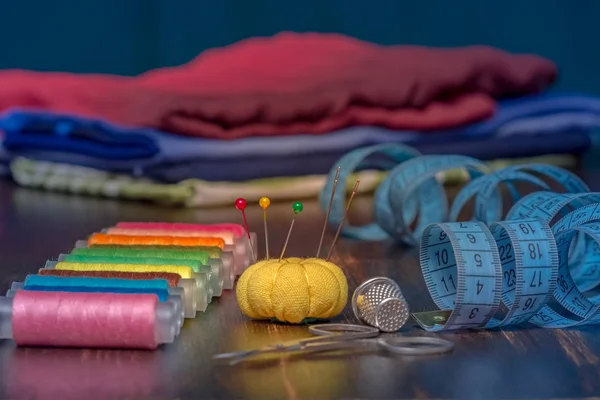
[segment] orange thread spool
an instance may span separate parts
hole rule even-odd
[[[113,245],[134,246],[138,245],[147,246],[171,246],[194,247],[218,247],[223,250],[225,244],[223,238],[205,237],[184,237],[162,236],[140,236],[114,235],[99,233],[94,233],[88,240],[88,246],[101,245]]]
[[[158,279],[164,279],[168,281],[170,287],[177,287],[180,279],[180,275],[174,273],[158,272],[129,272],[107,271],[82,271],[66,270],[44,269],[40,269],[38,272],[39,275],[51,276],[74,277],[93,277],[104,278],[127,279],[137,280]]]

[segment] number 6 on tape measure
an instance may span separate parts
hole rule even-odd
[[[421,241],[420,262],[427,287],[434,301],[441,311],[414,313],[413,316],[419,325],[429,331],[482,328],[491,328],[524,322],[534,316],[547,301],[555,286],[558,261],[558,253],[552,232],[547,223],[537,219],[497,222],[487,227],[483,222],[464,222],[433,224],[426,229]],[[500,313],[501,305],[504,311]]]

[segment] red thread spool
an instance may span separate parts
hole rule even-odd
[[[164,343],[170,343],[174,341],[177,328],[177,316],[168,302],[159,302],[157,296],[144,294],[82,293],[18,291],[13,298],[0,297],[0,338],[12,338],[18,346],[42,346],[65,347],[153,349]]]

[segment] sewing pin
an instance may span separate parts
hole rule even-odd
[[[282,259],[285,253],[290,237],[294,224],[296,216],[303,210],[303,204],[300,202],[294,202],[292,206],[293,211],[294,215],[291,222],[290,228],[289,228],[286,240],[280,256],[279,261]]]
[[[267,197],[261,197],[259,201],[259,205],[263,210],[264,231],[265,237],[265,251],[267,261],[270,258],[269,253],[269,241],[268,237],[267,216],[266,209],[269,207],[270,203],[270,199]]]
[[[320,257],[322,246],[329,218],[334,197],[339,177],[340,171],[340,167],[338,167],[336,172],[329,202],[324,223],[321,235],[317,252],[316,259]]]
[[[339,225],[331,245],[329,251],[325,260],[328,261],[331,256],[336,243],[338,239],[343,225],[347,217],[349,209],[352,203],[354,197],[357,191],[359,186],[360,180],[357,180],[354,186],[347,205],[342,219]]]
[[[252,260],[256,260],[251,240],[248,223],[247,220],[245,213],[245,209],[247,204],[246,200],[243,198],[238,198],[235,202],[235,207],[239,210],[240,210],[242,214],[245,227],[247,234],[249,245],[252,255]]]

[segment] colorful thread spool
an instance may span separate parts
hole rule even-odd
[[[78,246],[71,250],[71,254],[81,254],[74,252],[86,249],[89,251],[127,251],[137,253],[145,253],[151,251],[155,251],[166,254],[170,253],[175,254],[180,254],[180,256],[167,257],[163,256],[151,256],[157,258],[195,258],[197,254],[206,254],[209,258],[222,259],[223,253],[221,249],[217,247],[196,247],[174,246],[143,246],[133,245],[127,246],[115,245],[99,246],[87,247],[87,241],[77,241]]]
[[[129,257],[93,256],[69,254],[59,254],[58,261],[78,263],[103,264],[136,264],[162,266],[166,265],[183,266],[191,267],[196,274],[205,274],[208,283],[205,300],[199,299],[201,301],[211,302],[214,289],[219,290],[221,278],[220,275],[220,265],[219,260],[213,260],[215,265],[213,274],[210,266],[203,265],[194,260],[176,259]]]
[[[163,229],[186,230],[203,230],[208,232],[215,231],[228,231],[233,233],[237,237],[243,237],[245,234],[245,228],[240,224],[231,223],[209,224],[177,223],[160,222],[118,222],[115,227],[129,229]]]
[[[139,235],[131,233],[116,234],[112,233],[98,234],[92,235],[88,241],[89,246],[117,244],[118,245],[135,245],[191,247],[195,248],[200,247],[215,247],[220,248],[222,254],[227,254],[226,258],[231,257],[231,264],[224,262],[222,274],[224,282],[224,288],[229,290],[233,288],[237,269],[249,265],[246,245],[244,243],[236,248],[232,245],[227,245],[222,237],[208,236],[178,236],[171,234],[179,231],[160,231],[161,235],[156,231],[150,231],[136,230],[137,232],[146,232]],[[113,228],[128,232],[132,231],[121,228]]]
[[[188,229],[180,229],[175,224],[143,224],[144,228],[135,223],[132,227],[117,226],[106,229],[102,232],[111,235],[142,236],[160,236],[183,237],[215,237],[223,239],[225,243],[223,251],[228,252],[232,252],[235,262],[236,275],[240,275],[249,265],[253,263],[252,254],[256,254],[256,245],[257,247],[256,233],[251,234],[254,243],[251,243],[245,235],[237,236],[232,230],[225,230],[207,229],[200,225],[194,225],[195,230],[188,226]],[[254,252],[251,250],[252,245]]]
[[[29,291],[22,290],[15,293],[15,297],[0,297],[0,339],[12,339],[18,346],[39,346],[134,349],[155,349],[162,344],[174,342],[177,330],[178,316],[169,302],[159,302],[155,295],[143,294],[86,293]]]
[[[190,315],[196,311],[205,311],[209,302],[200,299],[196,299],[196,283],[194,279],[182,279],[180,275],[174,273],[158,272],[131,272],[109,271],[85,271],[65,270],[45,269],[43,268],[38,270],[37,274],[40,276],[79,277],[104,278],[134,280],[149,280],[153,279],[164,280],[168,282],[169,287],[174,288],[179,288],[183,291],[185,299],[184,306],[195,305],[193,309],[184,309],[185,315]]]
[[[209,261],[211,257],[211,252],[205,250],[187,251],[179,251],[178,249],[166,248],[158,248],[131,246],[133,247],[118,246],[116,247],[85,247],[72,249],[69,255],[86,256],[119,257],[133,257],[171,259],[183,259],[196,261],[203,265],[209,265]]]
[[[76,277],[65,277],[34,275],[28,275],[23,282],[14,282],[10,289],[19,290],[48,290],[44,288],[59,288],[65,291],[98,292],[140,294],[155,294],[160,302],[169,301],[181,301],[184,295],[182,288],[171,288],[166,280],[132,280],[108,278]],[[49,290],[52,291],[64,291],[62,290]]]
[[[207,238],[214,237],[223,239],[225,246],[231,246],[236,243],[237,239],[232,232],[222,231],[215,231],[211,232],[192,230],[161,229],[153,228],[132,228],[110,227],[101,230],[101,233],[119,236],[119,235],[130,236],[157,236],[180,237],[203,237]],[[230,248],[228,251],[232,251]]]
[[[208,265],[204,265],[195,260],[183,259],[176,259],[172,258],[168,259],[162,258],[115,256],[78,255],[76,254],[60,254],[58,258],[59,261],[75,262],[108,263],[131,264],[165,265],[174,265],[191,267],[195,273],[204,273],[208,275],[212,272]]]
[[[224,281],[225,271],[233,271],[233,256],[229,253],[222,253],[219,248],[211,247],[200,250],[196,248],[176,248],[170,247],[154,248],[147,246],[125,246],[103,247],[82,247],[72,249],[70,255],[87,256],[127,257],[144,258],[175,259],[197,261],[204,265],[209,265],[211,268],[211,274],[210,281],[213,292],[212,296],[220,296],[220,290],[225,286]]]
[[[184,249],[191,249],[195,250],[215,247],[221,249],[219,255],[211,258],[220,258],[222,262],[222,269],[220,273],[223,280],[223,284],[226,289],[232,289],[234,284],[235,276],[235,259],[231,252],[222,251],[224,240],[217,238],[179,238],[159,236],[143,236],[109,235],[97,233],[89,237],[91,238],[87,241],[78,241],[75,245],[76,248],[94,247],[98,246],[105,247],[129,247],[134,246],[144,248],[153,248],[179,250]]]
[[[228,223],[218,224],[201,224],[179,223],[135,222],[119,222],[115,228],[130,229],[150,229],[180,232],[184,233],[205,232],[209,234],[213,234],[218,236],[222,232],[229,232],[233,234],[236,240],[236,245],[240,243],[246,247],[244,262],[240,262],[236,267],[236,274],[239,275],[250,265],[257,261],[251,259],[252,254],[257,254],[258,241],[256,232],[250,232],[250,240],[247,239],[246,232],[243,226],[239,224]]]
[[[63,270],[45,269],[43,268],[38,270],[37,274],[45,276],[81,277],[98,277],[105,278],[128,279],[136,280],[157,279],[163,279],[168,281],[170,287],[181,287],[187,297],[188,290],[180,283],[181,276],[175,273],[153,272],[126,272],[104,271],[83,271]],[[193,286],[190,288],[195,288],[195,281],[193,281]],[[193,290],[191,293],[195,293]]]
[[[45,265],[45,269],[84,271],[130,272],[159,272],[176,273],[181,277],[180,282],[184,279],[193,281],[194,294],[197,306],[195,310],[200,311],[201,305],[198,304],[198,299],[207,298],[208,284],[206,280],[206,275],[194,273],[191,267],[167,265],[160,266],[156,265],[128,264],[107,264],[75,263],[60,261],[47,261]]]
[[[10,291],[26,290],[43,291],[94,292],[118,293],[141,294],[155,294],[161,302],[172,301],[181,315],[180,326],[183,325],[183,318],[194,318],[196,313],[196,308],[191,299],[186,299],[183,288],[175,287],[170,287],[168,281],[159,279],[143,280],[133,280],[110,278],[88,277],[67,277],[36,275],[28,275],[23,282],[13,282]],[[8,293],[6,297],[11,297]]]
[[[78,241],[72,254],[61,254],[58,261],[48,261],[38,275],[28,275],[24,282],[14,282],[6,297],[0,298],[0,338],[12,338],[18,345],[117,348],[141,348],[154,349],[164,343],[172,343],[179,333],[185,317],[194,317],[198,307],[205,309],[213,294],[220,295],[225,282],[226,288],[233,288],[236,271],[242,271],[255,260],[256,234],[246,236],[246,230],[235,224],[222,224],[207,226],[192,224],[170,224],[163,226],[126,227],[122,224],[91,235],[87,241]],[[143,328],[133,329],[134,321]],[[73,326],[65,327],[65,321]]]
[[[171,246],[194,247],[220,247],[222,250],[225,244],[223,239],[214,237],[184,237],[162,236],[138,236],[116,235],[109,235],[102,233],[93,233],[87,241],[89,246],[116,245],[122,245],[127,246],[131,245],[154,246]]]

